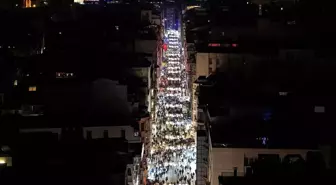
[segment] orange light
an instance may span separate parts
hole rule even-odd
[[[28,8],[32,7],[31,0],[24,0],[24,8]]]
[[[30,86],[28,90],[30,91],[28,92],[35,92],[37,90],[36,86]]]

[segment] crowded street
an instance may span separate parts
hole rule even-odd
[[[150,153],[147,158],[148,174],[148,180],[153,183],[166,184],[195,184],[196,174],[195,175],[196,161],[196,150],[195,135],[196,131],[192,124],[190,110],[190,96],[188,88],[188,81],[185,69],[184,50],[181,38],[181,31],[180,12],[174,8],[166,8],[164,14],[164,39],[163,56],[158,76],[158,80],[155,107],[155,113],[153,117]]]

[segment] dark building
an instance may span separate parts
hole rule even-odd
[[[0,163],[13,164],[14,171],[8,174],[25,178],[28,182],[39,184],[67,183],[102,184],[124,184],[126,168],[132,165],[140,156],[142,148],[139,123],[142,118],[148,118],[153,94],[154,80],[159,44],[159,34],[161,21],[160,14],[153,5],[139,4],[123,4],[103,3],[98,6],[75,4],[69,1],[25,1],[25,6],[0,12],[9,19],[4,19],[0,37],[0,75],[0,106],[1,146],[9,147],[12,151],[0,156]],[[59,179],[52,182],[53,177]],[[30,172],[25,174],[28,168]]]

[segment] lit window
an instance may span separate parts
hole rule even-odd
[[[279,92],[279,95],[282,96],[287,96],[288,92]]]
[[[294,20],[292,21],[288,21],[287,24],[290,25],[295,25],[296,23],[296,21]]]
[[[74,77],[74,73],[59,72],[56,72],[56,78],[67,78]]]
[[[30,92],[35,92],[37,89],[37,87],[35,86],[30,86],[29,89]]]
[[[208,46],[213,47],[220,47],[220,44],[218,43],[209,43]]]
[[[4,159],[0,159],[0,164],[6,164],[6,161]]]
[[[14,86],[17,86],[18,85],[18,81],[16,79],[14,82]]]
[[[317,113],[324,113],[325,111],[325,107],[323,106],[315,106],[314,108],[314,112]]]

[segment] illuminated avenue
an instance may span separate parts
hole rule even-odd
[[[196,156],[195,129],[192,124],[190,110],[190,96],[188,88],[188,80],[186,72],[183,43],[181,35],[181,12],[179,8],[167,5],[164,11],[164,33],[163,56],[159,71],[157,75],[157,92],[156,96],[155,109],[152,119],[150,153],[147,160],[148,168],[148,181],[163,184],[195,184]]]

